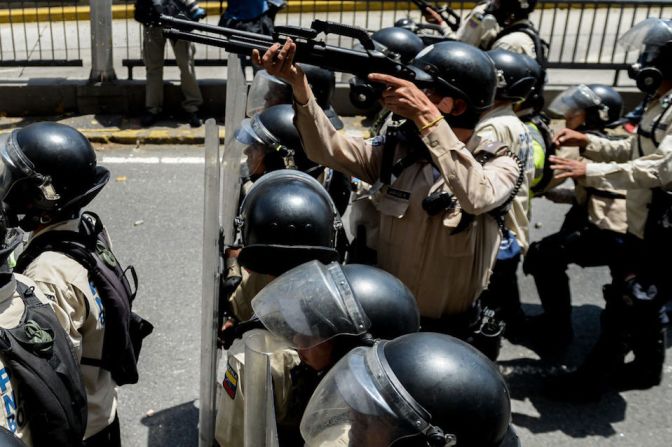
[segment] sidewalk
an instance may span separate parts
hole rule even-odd
[[[139,116],[128,118],[121,115],[72,115],[41,117],[0,117],[0,135],[8,132],[17,127],[22,127],[34,122],[45,121],[53,121],[65,124],[76,128],[86,136],[93,144],[112,145],[116,144],[123,145],[200,145],[204,143],[205,126],[194,128],[174,117],[170,117],[160,121],[154,126],[149,128],[141,128]],[[364,136],[368,135],[368,129],[363,126],[361,116],[354,117],[342,117],[349,135]],[[225,131],[223,123],[218,121],[220,142],[224,142]]]

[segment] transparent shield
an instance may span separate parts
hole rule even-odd
[[[326,266],[317,261],[312,261],[301,265],[281,275],[259,292],[252,302],[252,307],[256,315],[270,332],[286,341],[291,346],[302,349],[313,347],[335,336],[343,334],[356,335],[364,334],[370,326],[370,322],[360,305],[354,297],[340,266],[336,262]]]
[[[264,330],[254,330],[245,334],[244,338],[245,344],[245,370],[244,385],[245,402],[244,407],[245,415],[244,419],[245,447],[278,447],[277,425],[275,416],[273,384],[272,380],[270,356],[276,352],[287,348],[286,343]]]
[[[274,76],[270,75],[264,70],[260,70],[256,74],[251,85],[247,101],[247,106],[246,115],[251,118],[256,114],[272,106],[280,104],[287,104],[292,102],[292,90],[289,84]]]
[[[230,244],[234,242],[234,219],[236,214],[241,183],[241,171],[242,145],[237,144],[232,131],[226,134],[224,149],[221,152],[219,130],[214,120],[206,121],[204,189],[204,208],[201,331],[201,361],[199,403],[199,447],[211,447],[214,441],[217,370],[218,351],[216,342],[218,316],[220,260],[222,248],[221,243]],[[226,129],[236,129],[244,117],[245,112],[247,87],[239,56],[229,54],[227,73],[226,117],[225,121]]]

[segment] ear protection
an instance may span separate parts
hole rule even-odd
[[[628,74],[631,79],[635,80],[638,89],[645,93],[654,94],[660,86],[663,80],[663,74],[661,70],[654,66],[642,67],[640,63],[635,63],[628,68]]]

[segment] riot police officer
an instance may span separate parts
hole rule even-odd
[[[511,413],[509,392],[505,382],[494,364],[470,346],[450,336],[433,333],[419,333],[402,336],[390,341],[381,341],[370,347],[355,348],[332,368],[317,388],[306,409],[301,422],[301,432],[308,447],[341,445],[375,447],[400,446],[424,446],[490,447],[518,446],[519,442],[510,424]]]
[[[284,46],[274,45],[261,57],[257,51],[252,56],[270,72],[287,80],[294,88],[296,123],[309,159],[341,170],[378,187],[377,207],[381,214],[378,250],[378,266],[400,278],[415,295],[426,326],[440,327],[468,337],[480,316],[476,300],[487,284],[500,238],[496,219],[487,213],[511,201],[520,172],[516,159],[503,144],[472,137],[480,115],[493,104],[496,82],[495,68],[488,56],[477,48],[458,42],[445,42],[430,46],[417,55],[413,63],[419,68],[431,70],[437,79],[436,88],[426,94],[409,82],[386,75],[372,74],[370,80],[386,84],[382,102],[393,112],[406,118],[382,137],[367,141],[342,135],[336,132],[316,104],[301,70],[292,61],[295,44],[289,40]]]
[[[109,239],[100,218],[89,213],[83,214],[82,209],[91,202],[108,182],[111,172],[96,163],[96,155],[87,138],[75,129],[58,123],[41,122],[14,130],[1,142],[3,161],[3,205],[10,223],[32,232],[28,243],[17,260],[16,270],[33,279],[44,293],[51,296],[62,312],[58,312],[75,348],[81,353],[81,369],[88,402],[88,420],[83,444],[88,447],[112,447],[120,445],[119,420],[117,414],[117,385],[138,382],[134,342],[140,342],[142,337],[131,342],[131,290],[120,265],[110,250]],[[80,253],[84,251],[91,256],[98,250],[104,250],[109,262],[103,265]],[[99,270],[115,280],[107,291],[96,274]],[[113,308],[107,307],[108,299],[126,300]],[[82,251],[68,251],[69,241],[80,245]]]
[[[244,271],[227,262],[227,277],[239,277],[238,283],[222,307],[224,311],[224,322],[229,319],[240,321],[252,318],[251,299],[276,276],[298,265],[314,259],[327,263],[340,259],[336,248],[339,231],[342,227],[342,222],[331,198],[318,181],[301,171],[284,169],[266,174],[255,183],[244,199],[236,221],[242,244],[238,260]]]
[[[584,155],[595,161],[617,163],[591,163],[555,158],[553,167],[562,171],[558,176],[580,179],[585,185],[602,188],[628,188],[626,199],[629,243],[624,286],[606,290],[607,302],[602,319],[602,330],[598,342],[576,374],[569,376],[567,388],[589,390],[595,393],[601,391],[605,377],[614,379],[617,386],[627,388],[645,388],[657,385],[661,381],[665,355],[665,333],[661,319],[661,308],[670,295],[669,273],[662,261],[669,252],[672,241],[667,224],[672,201],[668,193],[657,187],[666,175],[657,173],[661,166],[656,162],[666,157],[672,149],[670,134],[672,119],[672,71],[669,61],[672,56],[672,20],[649,18],[634,26],[619,39],[619,43],[628,50],[640,50],[639,58],[629,71],[629,75],[636,81],[638,88],[650,97],[636,135],[620,142],[565,129],[555,138],[559,144],[578,145]],[[636,357],[632,362],[624,364],[625,355],[631,349]]]
[[[318,383],[333,364],[357,346],[372,344],[374,339],[390,339],[419,330],[419,314],[413,295],[400,281],[388,273],[374,267],[354,264],[342,266],[335,262],[325,265],[317,261],[310,261],[284,273],[258,293],[252,301],[255,316],[264,328],[296,350],[278,349],[271,354],[270,358],[281,445],[293,446],[303,444],[298,429],[303,410]],[[231,425],[240,423],[243,398],[237,391],[223,397],[220,408],[222,418],[217,424],[223,446],[240,445],[241,437]],[[227,368],[230,376],[244,383],[245,360],[239,347],[241,343],[236,341],[229,352]]]
[[[8,258],[21,242],[23,233],[14,229],[7,229],[4,213],[0,213],[0,377],[2,383],[0,394],[4,403],[4,411],[0,411],[0,446],[27,445],[34,447],[64,447],[81,445],[86,425],[86,393],[73,347],[49,304],[53,305],[32,280],[22,275],[10,273],[7,264]],[[20,182],[20,178],[11,178],[8,172],[3,169],[2,182],[2,195],[6,195],[15,182]]]
[[[528,320],[527,328],[534,339],[544,343],[545,347],[553,349],[564,348],[573,337],[571,314],[571,294],[566,269],[571,262],[583,267],[608,265],[616,284],[623,279],[622,262],[626,255],[623,250],[627,228],[625,201],[625,191],[620,190],[586,187],[580,182],[576,182],[572,200],[573,206],[566,215],[560,231],[532,244],[524,263],[524,271],[534,277],[544,313]],[[605,129],[620,118],[622,110],[622,98],[614,89],[605,85],[595,84],[581,85],[569,88],[556,97],[549,107],[551,112],[564,117],[566,127],[606,138]],[[567,202],[565,198],[552,189],[544,194],[549,200]],[[558,148],[557,153],[578,158],[576,148]]]

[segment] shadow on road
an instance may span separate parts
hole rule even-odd
[[[147,447],[153,447],[178,446],[183,447],[196,447],[198,444],[198,410],[195,406],[193,400],[174,407],[162,410],[151,416],[146,416],[141,419],[141,423],[149,429]]]

